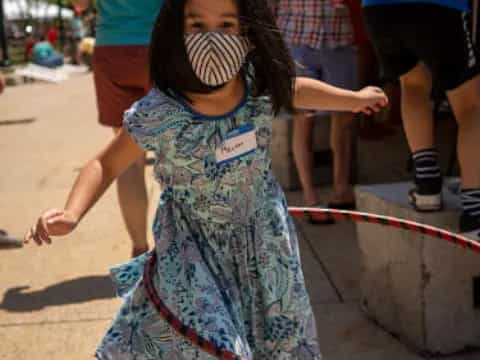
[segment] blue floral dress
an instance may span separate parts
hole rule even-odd
[[[321,359],[317,338],[315,321],[304,282],[295,230],[287,209],[285,197],[271,170],[270,146],[272,109],[269,97],[251,96],[246,86],[244,99],[233,111],[222,116],[206,116],[196,113],[180,97],[170,96],[154,89],[125,113],[124,125],[132,137],[145,149],[156,153],[155,176],[163,189],[153,226],[155,250],[111,270],[118,292],[125,300],[96,353],[96,358],[104,360],[197,359]],[[243,125],[255,126],[257,146],[255,151],[229,162],[217,163],[215,152],[230,132]],[[159,309],[146,291],[144,269],[149,261],[154,265],[150,283],[164,309]]]

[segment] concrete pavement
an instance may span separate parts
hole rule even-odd
[[[116,192],[113,186],[87,216],[76,231],[67,238],[56,239],[52,246],[41,248],[30,246],[19,249],[0,250],[0,360],[66,359],[71,360],[90,359],[97,344],[103,335],[120,303],[114,296],[108,276],[109,266],[128,260],[129,244],[116,199]],[[112,137],[111,130],[97,126],[92,75],[81,75],[59,84],[37,83],[8,88],[0,98],[0,162],[2,166],[0,180],[0,227],[20,237],[43,210],[49,207],[62,207],[79,168]],[[298,221],[304,271],[317,319],[320,341],[326,360],[418,360],[422,359],[364,317],[359,308],[358,281],[360,262],[353,224],[341,224],[327,227],[311,226]],[[149,169],[147,178],[151,204],[150,217],[152,217],[159,191]],[[441,359],[456,360],[480,360],[480,352],[474,352]],[[300,193],[289,193],[291,205],[299,204]],[[26,119],[34,117],[34,122],[15,122],[15,119]]]

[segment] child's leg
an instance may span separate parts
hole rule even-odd
[[[431,102],[432,80],[431,74],[429,70],[424,64],[420,62],[415,67],[400,78],[402,95],[401,98],[401,105],[403,124],[411,152],[413,156],[416,188],[410,192],[410,200],[417,210],[422,211],[431,211],[440,209],[442,205],[441,189],[442,185],[442,180],[438,157],[438,153],[435,148],[433,111]]]
[[[382,64],[382,72],[385,79],[400,78],[402,94],[401,108],[404,127],[410,149],[413,154],[415,170],[415,187],[410,193],[410,200],[417,210],[424,211],[431,211],[438,210],[442,207],[441,188],[442,182],[440,170],[438,163],[438,154],[434,147],[433,115],[431,101],[432,77],[439,83],[444,72],[441,68],[441,63],[446,56],[445,48],[452,52],[455,41],[447,47],[446,42],[451,38],[450,27],[445,27],[444,23],[452,24],[453,19],[458,17],[460,12],[444,7],[428,4],[401,4],[378,7],[365,7],[365,14],[369,26],[370,34]],[[424,21],[430,19],[429,23]]]
[[[400,78],[401,84],[401,105],[403,124],[411,152],[414,153],[418,151],[435,147],[434,146],[433,115],[432,110],[431,100],[432,80],[430,72],[426,66],[422,63],[418,63],[416,67],[411,70]]]
[[[427,27],[424,31],[431,40],[432,46],[420,54],[438,82],[440,87],[446,90],[450,103],[458,124],[458,158],[460,163],[462,182],[462,201],[463,209],[460,224],[460,232],[469,232],[473,239],[480,240],[480,164],[478,160],[480,131],[480,55],[477,48],[472,41],[472,35],[469,30],[467,14],[458,11],[441,8],[433,13],[428,13],[437,20],[434,26]],[[442,42],[434,41],[435,37],[441,38]],[[448,28],[442,25],[449,23]]]
[[[479,74],[456,89],[448,92],[448,97],[458,123],[458,157],[461,169],[462,185],[462,194],[461,198],[463,207],[463,211],[460,221],[460,231],[469,234],[474,240],[480,240],[480,163],[478,159],[480,151],[479,141],[480,137],[480,76]]]
[[[480,148],[479,144],[480,136],[480,75],[477,76],[455,89],[448,92],[448,97],[458,124],[458,157],[462,174],[462,184],[464,188],[475,188],[480,189],[480,164],[479,160]]]

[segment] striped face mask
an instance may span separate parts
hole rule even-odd
[[[249,42],[245,37],[238,35],[227,34],[219,32],[204,32],[206,33],[185,34],[185,44],[187,53],[194,72],[200,81],[205,84],[211,86],[218,86],[224,84],[236,76],[245,62],[245,59],[250,49]]]

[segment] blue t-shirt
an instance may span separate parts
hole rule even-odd
[[[468,0],[362,0],[362,6],[383,5],[389,5],[407,3],[426,3],[439,5],[465,11],[469,10]]]
[[[145,45],[149,43],[155,20],[163,4],[163,0],[97,0],[97,7],[98,11],[96,29],[96,46],[121,45]]]

